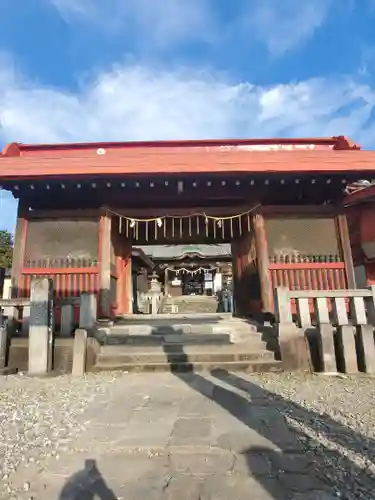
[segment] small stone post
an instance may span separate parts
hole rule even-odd
[[[311,370],[311,360],[306,337],[303,328],[297,328],[293,321],[291,306],[291,302],[288,289],[284,287],[278,287],[276,290],[275,305],[276,316],[278,325],[278,336],[281,358],[285,370],[292,371],[303,370],[301,371]]]
[[[87,331],[83,329],[77,329],[75,333],[73,352],[73,357],[72,376],[83,376],[85,372],[86,367],[87,349]]]
[[[346,373],[354,373],[358,372],[357,356],[356,351],[354,328],[349,322],[347,311],[345,298],[341,297],[336,297],[333,301],[333,312],[334,322],[337,326],[336,340],[337,348],[337,353],[339,369],[344,371]],[[356,298],[353,302],[357,303]]]
[[[318,340],[319,362],[321,371],[326,373],[335,374],[337,373],[337,368],[334,341],[334,330],[332,325],[330,322],[327,299],[324,295],[315,297],[314,302],[315,313],[317,322]]]
[[[28,370],[30,375],[45,375],[52,366],[52,345],[53,341],[52,334],[52,280],[45,278],[34,278],[31,282],[30,302],[31,300],[30,313],[29,340]]]
[[[79,328],[84,329],[90,331],[95,327],[97,316],[97,302],[96,295],[92,293],[87,293],[85,292],[81,294],[80,303]]]
[[[358,312],[357,304],[353,303],[352,305],[354,318],[357,324],[356,328],[358,345],[359,363],[365,373],[374,374],[375,372],[375,350],[374,339],[375,317],[375,286],[373,285],[369,287],[371,293],[370,296],[365,298],[366,308],[368,316],[368,324],[367,321],[366,315],[363,314],[362,308],[360,305],[360,312]]]

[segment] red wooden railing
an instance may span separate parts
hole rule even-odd
[[[54,295],[61,298],[78,296],[83,292],[97,292],[99,287],[98,278],[99,271],[97,262],[85,260],[57,259],[51,260],[29,261],[25,263],[21,273],[20,296],[28,296],[30,292],[30,282],[33,277],[47,277],[53,279]]]
[[[286,287],[292,290],[330,290],[347,289],[347,284],[345,264],[337,255],[322,256],[280,257],[270,257],[269,270],[273,289],[279,286]],[[292,311],[296,314],[296,301],[292,299]],[[312,300],[309,303],[311,311],[314,308]],[[330,300],[328,306],[330,310],[332,306]]]
[[[279,286],[283,286],[287,287],[291,290],[326,290],[343,289],[347,288],[347,284],[345,268],[345,263],[336,256],[328,255],[330,256],[307,256],[290,258],[286,257],[282,258],[274,257],[270,259],[269,269],[273,288]]]
[[[99,293],[99,267],[96,261],[80,259],[52,259],[50,260],[26,261],[22,269],[19,290],[19,297],[29,297],[31,279],[35,277],[45,277],[53,280],[53,292],[55,297],[60,298],[78,297],[83,292]],[[60,311],[58,306],[54,307],[56,324],[60,324]],[[79,306],[77,305],[74,312],[76,322],[78,322],[79,314]]]

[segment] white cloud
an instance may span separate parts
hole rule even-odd
[[[43,143],[47,142],[161,139],[183,139],[229,137],[326,136],[344,134],[369,144],[375,130],[373,125],[369,124],[375,103],[375,90],[347,79],[337,80],[313,79],[294,83],[264,87],[254,85],[250,82],[235,82],[227,80],[222,74],[186,70],[167,71],[139,65],[120,65],[110,71],[102,73],[86,84],[76,94],[41,86],[17,75],[9,64],[4,63],[0,70],[0,143],[13,141]],[[1,213],[0,226],[10,227],[9,216],[9,202],[5,201]]]
[[[148,46],[148,49],[163,49],[174,43],[179,43],[185,40],[204,39],[208,40],[214,32],[212,24],[214,16],[210,8],[210,0],[97,0],[45,0],[57,8],[66,21],[74,23],[79,22],[89,23],[98,30],[98,34],[123,37],[128,37],[133,35],[137,45],[143,47]]]
[[[244,17],[244,25],[248,27],[251,35],[261,42],[266,44],[270,52],[276,55],[281,54],[303,43],[308,39],[313,36],[314,32],[323,24],[327,17],[333,0],[253,0],[256,5],[254,9],[248,9],[247,13]]]
[[[251,46],[254,40],[263,43],[274,55],[279,55],[290,49],[298,46],[314,35],[315,30],[324,23],[329,13],[333,0],[237,0],[221,11],[226,15],[221,18],[216,0],[106,0],[44,0],[55,6],[64,18],[69,22],[84,22],[98,28],[102,36],[129,36],[129,30],[133,29],[136,34],[137,45],[156,50],[165,48],[183,41],[202,40],[220,45],[235,40],[239,43]],[[350,0],[342,0],[341,4],[349,6]]]

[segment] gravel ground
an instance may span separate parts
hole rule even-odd
[[[335,496],[342,499],[375,499],[375,379],[367,377],[294,376],[283,374],[253,376],[233,375],[232,386],[253,396],[269,399],[273,409],[283,416],[302,444],[306,453],[315,463],[314,473],[328,485]],[[113,384],[127,384],[126,380],[130,375],[103,373],[89,375],[80,379],[74,379],[68,376],[46,379],[35,379],[20,375],[0,378],[0,498],[9,498],[11,491],[10,484],[15,471],[35,466],[45,469],[49,460],[55,460],[74,447],[75,438],[85,430],[89,422],[85,420],[85,412],[95,410],[95,405],[110,401]],[[26,482],[23,490],[29,488]]]
[[[315,458],[315,474],[332,487],[337,498],[375,500],[375,378],[362,376],[352,377],[343,376],[335,377],[322,375],[308,376],[294,376],[283,374],[257,377],[258,384],[267,391],[275,407],[285,418],[289,426],[294,429],[307,454]]]
[[[117,379],[119,375],[109,374],[102,377],[89,376],[79,379],[68,376],[40,379],[19,375],[0,378],[0,476],[1,480],[0,489],[0,498],[7,498],[11,492],[10,483],[13,474],[22,467],[28,467],[35,466],[41,469],[46,461],[51,457],[59,458],[75,439],[85,428],[84,412],[89,405],[94,405],[102,398],[106,398],[113,382]],[[28,484],[23,486],[27,490]]]

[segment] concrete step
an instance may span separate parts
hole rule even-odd
[[[162,308],[162,312],[165,313],[169,312],[173,314],[173,311],[177,311],[178,314],[185,313],[216,313],[217,309],[217,302],[216,297],[202,296],[181,296],[177,297],[163,298]]]
[[[196,318],[182,315],[175,318],[169,316],[149,319],[145,318],[133,321],[124,319],[117,322],[111,327],[112,331],[128,333],[149,335],[155,333],[165,334],[178,331],[182,333],[200,333],[223,332],[227,333],[233,330],[255,332],[257,331],[257,325],[248,321],[234,318],[232,319],[223,318],[219,316],[199,316]]]
[[[105,345],[101,346],[99,354],[104,357],[109,357],[117,355],[127,355],[132,356],[140,354],[149,355],[178,355],[193,356],[199,354],[207,355],[214,354],[223,354],[238,355],[268,352],[264,342],[259,339],[259,342],[248,342],[240,344],[196,344],[185,345],[175,343],[160,345]]]
[[[171,314],[160,314],[162,313],[145,315],[125,314],[117,317],[116,324],[128,324],[141,323],[143,324],[151,322],[168,321],[174,322],[176,321],[181,322],[185,321],[186,322],[213,321],[225,320],[244,321],[240,318],[233,318],[232,313],[218,313],[200,313],[199,314],[193,313]]]
[[[250,325],[229,325],[219,323],[215,324],[188,324],[175,324],[171,325],[167,324],[161,324],[155,325],[151,324],[147,325],[116,325],[110,328],[109,335],[118,335],[127,336],[131,335],[144,336],[159,335],[164,336],[180,334],[181,335],[215,335],[219,334],[230,335],[240,335],[245,336],[247,335],[258,334],[256,326]]]
[[[265,351],[266,347],[265,343],[259,337],[258,342],[249,342],[238,344],[229,344],[225,343],[219,344],[215,343],[201,344],[190,344],[172,343],[149,345],[136,345],[132,344],[112,345],[102,345],[100,349],[100,354],[106,355],[125,354],[132,354],[140,352],[148,354],[149,353],[164,353],[168,350],[168,353],[182,353],[189,354],[217,352],[219,353],[226,352],[232,353],[255,352]]]
[[[268,351],[250,352],[228,352],[224,350],[221,352],[216,351],[191,353],[183,352],[142,352],[144,351],[124,354],[100,354],[97,359],[98,365],[106,365],[135,363],[140,364],[153,364],[166,363],[170,364],[187,363],[206,363],[211,362],[220,363],[244,361],[274,360],[274,354]]]
[[[280,361],[270,360],[258,360],[255,361],[214,362],[216,361],[189,363],[191,362],[181,363],[128,363],[96,364],[93,368],[94,372],[109,371],[144,372],[173,372],[177,373],[192,372],[210,372],[216,370],[225,370],[229,372],[233,372],[237,371],[247,373],[282,372],[282,365]]]
[[[110,334],[127,335],[155,335],[184,334],[214,334],[214,324],[189,324],[185,323],[181,324],[176,323],[172,324],[155,323],[155,324],[149,323],[151,324],[145,324],[139,325],[135,324],[129,325],[122,325],[124,324],[114,325],[111,329]],[[228,333],[228,328],[227,331],[221,331],[217,333]]]
[[[109,333],[106,337],[104,343],[108,345],[150,345],[179,344],[183,345],[198,344],[204,345],[211,344],[225,344],[227,345],[231,343],[231,339],[229,334],[179,334],[157,335],[128,335]]]

